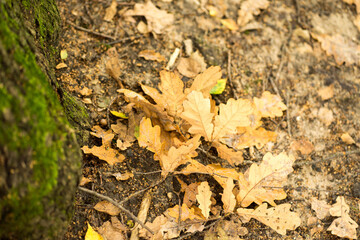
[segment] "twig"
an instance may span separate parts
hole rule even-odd
[[[125,41],[137,39],[143,37],[140,35],[135,35],[137,36],[132,36],[119,39],[115,40],[116,41],[107,42],[103,42],[103,44],[110,45],[116,44],[121,42],[125,42]]]
[[[97,32],[81,27],[77,25],[76,25],[68,20],[66,22],[73,27],[78,30],[82,31],[98,36],[109,39],[113,40],[117,39],[115,37],[105,34],[104,34]]]
[[[320,162],[328,161],[333,159],[336,158],[340,157],[354,154],[358,154],[360,153],[360,149],[358,149],[356,150],[351,151],[339,152],[335,153],[325,158],[323,158],[313,161],[309,161],[305,160],[297,162],[296,162],[292,165],[296,166],[300,166],[306,164],[312,164]]]
[[[232,82],[231,65],[231,52],[232,51],[228,50],[228,64],[227,68],[228,76],[228,81],[233,95],[236,100],[238,99],[238,96],[234,88],[234,86]]]
[[[82,187],[78,187],[78,189],[85,192],[100,198],[105,200],[111,203],[127,214],[132,219],[139,224],[153,235],[154,235],[154,232],[142,222],[134,215],[128,210],[126,209],[120,204],[116,201],[109,197],[96,192]]]

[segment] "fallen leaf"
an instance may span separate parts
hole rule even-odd
[[[102,212],[104,212],[110,215],[115,216],[120,215],[118,214],[122,211],[120,209],[111,203],[107,201],[103,200],[105,201],[98,202],[94,207],[95,210]]]
[[[256,97],[254,97],[254,102],[256,110],[259,111],[262,117],[271,117],[269,118],[279,117],[283,116],[283,112],[287,109],[286,105],[282,102],[280,97],[271,93],[267,91],[264,91],[260,99]]]
[[[321,122],[322,122],[327,126],[329,126],[334,120],[334,118],[332,110],[329,109],[325,107],[321,107],[318,112],[317,115]]]
[[[99,126],[97,125],[96,125],[92,127],[92,132],[90,132],[91,135],[102,139],[102,143],[105,148],[110,148],[111,144],[112,141],[115,135],[113,134],[111,130],[108,130],[106,131]]]
[[[314,146],[310,141],[303,139],[299,139],[301,140],[296,140],[292,142],[290,146],[292,150],[296,151],[300,151],[301,153],[302,154],[307,155],[314,151]]]
[[[89,223],[87,223],[88,227],[85,237],[85,240],[104,240],[102,236],[93,229]]]
[[[186,58],[182,57],[181,59],[180,57],[177,67],[177,69],[181,75],[185,76],[189,78],[193,78],[197,76],[202,70],[201,66],[195,59],[188,57],[190,58]]]
[[[183,102],[184,111],[181,115],[182,118],[191,124],[189,131],[189,133],[194,134],[199,134],[205,137],[205,141],[211,141],[212,137],[212,134],[214,126],[212,122],[214,114],[210,112],[210,99],[205,98],[201,92],[196,91],[192,91],[192,92],[188,94],[187,99]]]
[[[214,143],[213,141],[212,147],[213,145],[216,149],[219,157],[225,160],[232,166],[240,165],[243,161],[244,160],[242,152],[233,150],[232,148],[228,148],[227,146],[216,141]]]
[[[93,90],[86,87],[85,87],[78,92],[83,96],[88,96],[92,94]]]
[[[189,219],[190,220],[196,219],[200,220],[204,220],[203,216],[197,215],[194,208],[189,208],[186,204],[182,204],[181,209],[179,212],[179,205],[174,206],[173,208],[169,208],[167,211],[168,215],[174,218],[177,222],[179,218],[179,214],[181,211],[181,213],[180,221],[183,222]]]
[[[160,126],[156,125],[153,127],[150,119],[148,118],[143,118],[140,123],[138,142],[140,147],[144,147],[155,154],[154,156],[154,160],[158,160],[160,159],[159,155],[163,147],[163,143],[159,140],[161,140],[160,133],[161,135],[161,130]]]
[[[101,160],[103,160],[107,162],[108,164],[113,165],[116,163],[119,163],[125,160],[125,156],[121,154],[117,151],[115,149],[109,148],[105,148],[105,146],[103,145],[99,147],[97,146],[90,148],[88,146],[84,146],[81,148],[85,154],[91,154],[97,157]]]
[[[359,61],[360,49],[360,45],[358,45],[354,42],[350,40],[339,34],[332,36],[327,35],[323,34],[319,34],[311,33],[312,37],[318,40],[321,44],[322,49],[325,51],[328,56],[334,56],[335,60],[338,65],[342,65],[344,62],[346,65],[350,65],[356,63],[356,65]]]
[[[350,144],[355,144],[355,142],[353,138],[347,133],[343,133],[341,136],[342,141],[346,143],[347,144],[352,145]]]
[[[105,15],[103,19],[106,21],[111,21],[116,14],[117,10],[117,1],[115,0],[113,0],[111,4],[107,9],[106,7],[105,14]]]
[[[329,211],[332,216],[336,216],[339,217],[334,220],[327,230],[327,231],[331,231],[331,233],[342,238],[357,239],[356,229],[358,225],[354,220],[350,218],[349,214],[349,210],[350,210],[349,206],[346,204],[345,199],[343,196],[338,196],[336,200],[336,203],[332,205]]]
[[[227,28],[232,31],[235,31],[239,29],[238,25],[236,23],[233,19],[221,19],[220,22]]]
[[[324,101],[329,99],[333,97],[334,95],[334,86],[332,83],[331,85],[320,89],[318,92],[318,94],[321,98]]]
[[[192,85],[190,88],[185,89],[185,94],[188,94],[194,91],[202,92],[204,97],[209,97],[211,89],[216,85],[218,80],[221,79],[221,68],[218,66],[211,66],[202,73],[196,76]]]
[[[292,165],[295,160],[292,156],[288,156],[284,153],[274,156],[269,152],[264,155],[263,160],[259,166],[255,163],[251,165],[244,175],[240,174],[239,177],[239,186],[240,190],[237,199],[241,207],[247,207],[253,202],[259,205],[265,202],[269,202],[272,206],[276,206],[274,200],[281,200],[286,198],[286,194],[282,187],[286,181],[287,177],[293,170]]]
[[[124,113],[116,111],[110,111],[112,115],[113,115],[120,118],[124,119],[128,119],[128,118]]]
[[[81,186],[83,186],[90,182],[93,182],[94,180],[84,177],[82,177],[79,184]]]
[[[224,209],[225,213],[229,213],[234,211],[236,204],[236,200],[234,195],[233,192],[232,192],[235,186],[233,179],[229,178],[228,178],[226,182],[226,186],[225,187],[221,198],[224,205]]]
[[[278,233],[282,235],[286,235],[286,230],[294,230],[301,225],[301,220],[298,214],[290,211],[291,205],[289,204],[282,204],[271,208],[267,208],[267,203],[263,203],[254,210],[250,209],[241,208],[237,209],[237,212],[242,220],[242,221],[247,222],[252,218],[257,220],[270,227]]]
[[[125,237],[125,233],[119,229],[113,226],[113,225],[110,221],[106,221],[98,230],[101,235],[107,240],[123,240],[128,239]]]
[[[215,95],[217,95],[222,94],[225,89],[227,80],[225,79],[220,79],[216,82],[218,83],[210,90],[210,94]]]
[[[132,172],[126,171],[125,173],[121,173],[119,172],[111,174],[113,176],[117,179],[116,180],[120,181],[124,181],[129,179],[130,178],[134,177],[134,174]]]
[[[203,215],[207,220],[208,218],[210,213],[211,199],[212,192],[211,191],[208,182],[202,182],[198,187],[198,193],[196,196],[196,198],[199,204],[199,208],[200,208]]]
[[[62,60],[65,60],[68,56],[67,50],[61,50],[60,52],[60,56]]]
[[[166,61],[166,58],[162,55],[160,53],[156,52],[153,50],[142,50],[139,54],[139,55],[137,56],[142,57],[146,60],[148,60],[160,62]]]
[[[171,217],[167,217],[163,215],[161,215],[156,217],[152,223],[148,222],[146,224],[155,234],[156,235],[152,235],[144,228],[142,228],[139,232],[139,236],[144,238],[147,239],[158,240],[166,239],[170,239],[178,237],[180,234],[180,229],[177,228],[178,224],[175,220],[175,219]]]
[[[238,26],[244,26],[252,20],[254,19],[254,15],[259,15],[261,9],[266,9],[269,5],[269,1],[267,0],[246,0],[245,2],[244,0],[241,4],[240,10],[238,12],[238,17],[237,22]]]
[[[312,197],[311,200],[311,208],[315,211],[316,215],[317,218],[321,220],[328,216],[330,216],[329,210],[331,207],[331,206],[327,204],[324,200],[321,200],[321,201],[314,197]]]
[[[160,34],[164,32],[166,28],[174,22],[174,15],[170,14],[163,10],[158,9],[151,1],[147,1],[146,3],[136,3],[133,10],[129,10],[125,12],[124,16],[143,16],[146,18],[148,25],[149,30],[153,31],[157,34]]]
[[[58,69],[66,68],[68,66],[64,63],[60,63],[58,64],[57,64],[55,68]]]
[[[119,81],[119,77],[121,76],[121,65],[119,59],[118,53],[117,52],[116,47],[111,47],[113,48],[108,49],[107,54],[109,56],[109,60],[106,63],[106,67],[105,65],[106,71],[107,73],[116,80]]]
[[[235,134],[237,127],[246,127],[250,125],[250,121],[248,115],[252,113],[253,109],[251,105],[250,101],[242,99],[235,100],[231,98],[227,102],[226,104],[220,104],[219,109],[220,113],[215,117],[214,125],[214,131],[211,140],[216,140],[222,137],[227,134]]]

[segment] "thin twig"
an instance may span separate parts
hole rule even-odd
[[[227,65],[228,79],[229,85],[231,89],[233,95],[236,100],[238,99],[238,96],[234,88],[234,86],[232,82],[231,65],[231,52],[232,51],[228,50],[228,67]]]
[[[104,34],[97,32],[81,27],[77,25],[76,25],[68,20],[66,22],[73,27],[78,30],[82,31],[98,36],[109,39],[113,40],[117,39],[115,37],[105,34]]]
[[[120,204],[116,201],[109,197],[96,192],[82,187],[78,187],[78,189],[85,192],[100,198],[105,200],[111,203],[127,214],[132,219],[139,224],[153,235],[154,235],[154,232],[142,222],[134,215],[128,210],[126,209]]]
[[[111,45],[123,42],[130,40],[134,40],[142,37],[144,37],[140,35],[137,35],[133,36],[127,37],[119,39],[118,39],[114,41],[108,42],[103,42],[103,44],[110,45]]]

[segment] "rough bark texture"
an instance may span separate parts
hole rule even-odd
[[[72,213],[73,199],[79,176],[81,161],[81,155],[74,131],[69,124],[65,113],[69,113],[69,121],[76,124],[79,129],[87,126],[87,113],[74,99],[59,88],[56,82],[54,72],[54,60],[57,54],[56,45],[60,28],[60,19],[55,0],[24,0],[20,1],[0,0],[0,239],[61,239]],[[64,108],[60,105],[60,100],[63,104]]]

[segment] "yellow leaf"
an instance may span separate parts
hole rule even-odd
[[[212,139],[214,140],[218,139],[227,134],[232,134],[236,132],[236,127],[246,127],[250,125],[250,121],[248,117],[253,111],[250,101],[242,99],[236,100],[232,99],[227,100],[227,104],[220,104],[219,111],[220,109],[220,114],[215,117],[214,125],[215,125]]]
[[[122,162],[125,158],[125,156],[121,154],[116,150],[111,148],[105,148],[105,146],[103,145],[99,147],[98,146],[94,146],[91,148],[90,148],[87,146],[85,146],[81,148],[85,154],[91,154],[97,157],[101,160],[103,160],[107,162],[108,164],[113,165],[116,163],[118,163]]]
[[[282,204],[275,207],[267,208],[267,204],[264,203],[258,207],[254,210],[255,209],[249,209],[241,208],[237,209],[237,213],[239,214],[240,218],[243,222],[248,222],[252,218],[257,220],[270,227],[278,233],[282,235],[286,235],[286,230],[294,230],[301,225],[301,220],[298,214],[290,211],[291,205],[289,204]]]
[[[228,148],[227,146],[216,141],[214,143],[213,141],[212,147],[213,145],[216,149],[219,157],[227,161],[231,166],[235,166],[241,164],[243,161],[243,153],[239,151],[236,151],[231,148]]]
[[[203,217],[196,214],[195,210],[194,208],[190,208],[185,204],[184,203],[181,207],[181,216],[180,220],[182,221],[186,221],[187,219],[192,220],[194,219],[203,220]],[[176,205],[176,206],[167,210],[169,216],[170,216],[176,219],[177,222],[178,220],[180,211],[179,210],[179,205]]]
[[[190,93],[194,91],[202,92],[205,97],[209,97],[211,89],[216,85],[218,80],[221,79],[221,68],[218,66],[212,66],[207,69],[202,73],[196,76],[193,83],[191,87],[186,89],[185,92],[186,94]]]
[[[104,212],[110,215],[114,216],[119,215],[120,211],[120,209],[111,203],[110,202],[103,200],[105,201],[98,202],[94,207],[95,210],[102,212]]]
[[[238,25],[236,23],[233,19],[222,19],[220,20],[223,25],[227,28],[232,31],[235,31],[239,29]]]
[[[66,59],[68,56],[67,50],[61,50],[60,52],[60,56],[62,60]]]
[[[225,187],[221,198],[224,205],[224,209],[225,213],[229,213],[234,211],[236,204],[236,200],[234,195],[233,192],[232,192],[235,186],[233,179],[229,178],[228,178],[226,182],[226,186]]]
[[[184,111],[181,116],[185,120],[189,122],[192,125],[188,131],[192,134],[200,134],[205,137],[205,141],[211,141],[212,137],[212,134],[214,126],[212,122],[214,114],[210,112],[211,105],[210,104],[210,99],[204,98],[201,92],[194,91],[187,95],[187,100],[185,100],[183,104],[184,106]]]
[[[155,153],[154,158],[154,160],[159,160],[159,153],[161,152],[163,144],[161,142],[161,137],[160,139],[161,131],[160,126],[156,125],[153,128],[152,125],[151,120],[148,118],[143,118],[140,123],[139,129],[139,133],[138,142],[140,147],[145,147],[150,151],[154,153]]]
[[[128,118],[124,113],[116,111],[110,111],[114,116],[125,119],[129,119]]]
[[[111,21],[115,15],[117,11],[117,1],[115,0],[113,0],[111,4],[107,9],[106,7],[105,14],[105,15],[103,19],[106,21]]]
[[[89,223],[87,223],[88,227],[85,237],[85,240],[104,240],[102,236],[93,229]]]
[[[57,64],[55,68],[58,69],[66,68],[68,66],[64,63],[60,63],[58,64]]]
[[[216,82],[218,83],[210,90],[210,94],[217,95],[223,93],[223,90],[224,92],[226,85],[226,81],[228,80],[224,79],[220,79]]]
[[[276,205],[274,200],[281,200],[286,198],[286,194],[282,187],[286,181],[287,175],[293,171],[292,165],[295,160],[292,156],[288,156],[284,153],[279,154],[278,156],[274,156],[270,153],[266,153],[263,158],[263,160],[259,166],[255,162],[243,175],[239,175],[239,186],[240,190],[237,199],[241,207],[247,207],[253,202],[259,205],[265,202],[267,202],[274,206]]]
[[[260,113],[262,117],[271,117],[269,118],[279,117],[283,116],[283,112],[287,109],[286,105],[282,102],[280,97],[271,93],[267,91],[265,91],[260,99],[255,97],[254,98],[254,103],[256,108]]]
[[[200,208],[202,213],[206,219],[208,218],[210,213],[211,199],[212,192],[211,191],[208,182],[202,182],[198,187],[198,193],[196,196],[196,198],[199,204],[199,208]]]
[[[111,132],[113,131],[111,130],[106,131],[99,126],[97,125],[96,125],[92,127],[92,132],[90,132],[91,135],[102,139],[102,144],[107,148],[111,146],[112,139],[113,139],[115,135]]]
[[[160,53],[156,52],[153,50],[143,50],[139,53],[139,57],[143,57],[146,60],[150,60],[160,62],[166,61],[166,58],[162,55]]]

